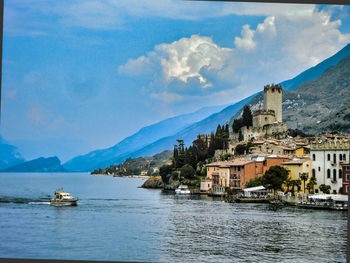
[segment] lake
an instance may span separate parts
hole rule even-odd
[[[160,190],[154,190],[138,188],[145,180],[138,178],[122,178],[106,176],[95,176],[84,173],[0,173],[0,258],[31,258],[133,261],[168,262],[346,262],[347,213],[338,211],[301,210],[287,207],[277,209],[267,204],[234,204],[203,196],[179,196],[164,193]],[[77,207],[55,207],[49,205],[48,199],[59,186],[79,198]]]

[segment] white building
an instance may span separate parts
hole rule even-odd
[[[312,175],[316,177],[317,181],[317,185],[315,188],[315,193],[320,193],[319,186],[323,184],[331,186],[331,193],[339,193],[342,186],[342,168],[340,164],[345,161],[349,159],[350,149],[350,141],[326,141],[326,142],[311,144],[310,155],[312,162]]]

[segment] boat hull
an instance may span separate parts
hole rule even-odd
[[[69,200],[63,200],[51,199],[50,201],[50,205],[57,206],[77,206],[77,201],[78,201],[77,199]]]

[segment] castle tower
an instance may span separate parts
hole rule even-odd
[[[282,122],[282,86],[278,85],[267,85],[265,86],[264,87],[264,109],[265,111],[272,110],[275,112],[276,121],[278,122]]]

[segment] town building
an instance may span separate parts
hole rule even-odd
[[[319,186],[323,184],[331,186],[331,193],[342,193],[343,179],[343,170],[340,163],[346,162],[349,157],[350,151],[350,141],[338,140],[331,140],[318,143],[312,143],[310,147],[310,155],[312,162],[312,176],[315,176],[317,180],[317,185],[314,192],[319,193]]]
[[[350,162],[346,162],[348,163],[342,163],[341,165],[343,174],[342,189],[343,190],[342,194],[348,195],[349,194],[349,190],[350,172]]]
[[[298,158],[299,159],[295,159],[285,162],[281,164],[285,169],[289,170],[289,175],[291,180],[296,180],[301,179],[301,174],[305,173],[308,177],[308,178],[305,182],[305,189],[308,182],[311,177],[311,165],[312,167],[311,159],[307,158],[300,159]],[[299,193],[303,193],[304,185],[304,184],[303,180],[301,186],[298,190]]]
[[[283,156],[269,155],[267,156],[251,156],[247,158],[233,159],[235,160],[217,162],[211,163],[206,165],[207,169],[207,179],[205,180],[210,180],[212,183],[212,191],[217,192],[224,192],[226,188],[229,188],[235,192],[240,192],[245,188],[245,184],[250,180],[262,176],[271,166],[278,165],[291,159],[287,156]]]

